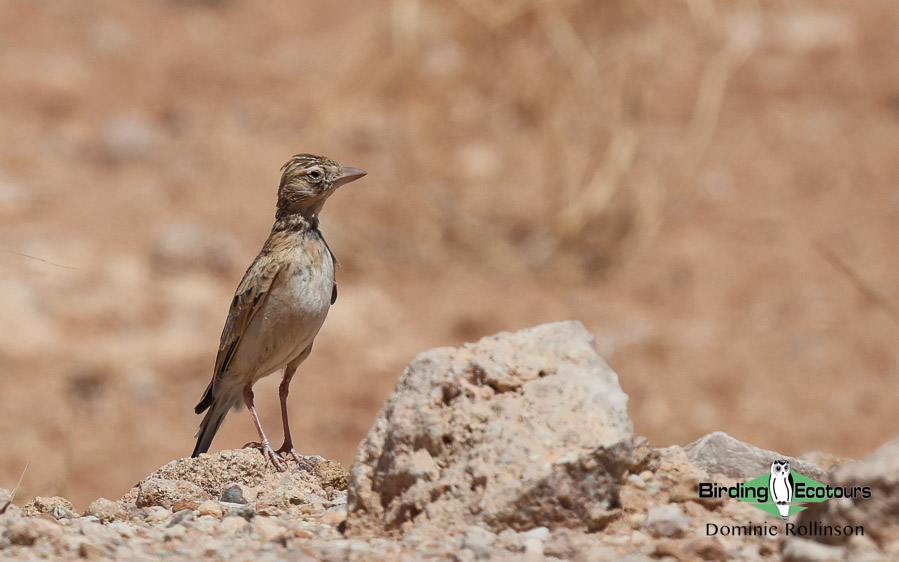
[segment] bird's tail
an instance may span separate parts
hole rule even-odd
[[[196,433],[197,441],[196,445],[191,456],[196,457],[201,454],[207,452],[212,442],[214,437],[232,406],[227,400],[216,400],[212,399],[210,390],[208,391],[201,402],[197,407],[197,413],[201,413],[207,406],[209,409],[202,421]]]

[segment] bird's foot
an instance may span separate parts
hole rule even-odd
[[[251,442],[246,444],[243,448],[254,448],[259,450],[265,456],[268,461],[272,463],[279,472],[284,472],[288,469],[285,460],[280,456],[279,452],[274,451],[267,440],[262,442]]]
[[[305,463],[305,458],[301,455],[293,448],[292,443],[286,442],[276,451],[280,454],[287,458],[287,459],[292,458],[302,467]]]

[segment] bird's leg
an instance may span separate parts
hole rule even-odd
[[[291,380],[295,373],[299,361],[295,361],[288,365],[285,370],[282,380],[279,386],[279,393],[284,434],[284,442],[277,452],[286,456],[288,455],[296,460],[301,466],[304,462],[302,458],[293,446],[289,426],[289,421],[287,411],[287,399]],[[308,355],[307,351],[304,355]]]
[[[244,402],[253,418],[258,433],[260,437],[260,442],[256,443],[250,443],[244,446],[258,448],[269,461],[281,472],[285,472],[287,468],[285,463],[278,453],[272,449],[268,440],[265,435],[254,405],[254,394],[252,390],[252,380],[245,385],[243,392]]]

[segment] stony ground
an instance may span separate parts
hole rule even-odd
[[[298,560],[606,560],[782,560],[887,560],[899,556],[899,439],[859,462],[819,454],[789,459],[793,470],[818,480],[847,486],[868,485],[876,491],[871,501],[829,501],[801,513],[793,522],[866,526],[865,536],[817,539],[784,537],[785,523],[748,504],[727,498],[700,498],[697,491],[701,481],[731,486],[763,474],[781,454],[745,444],[723,433],[713,433],[684,447],[653,448],[645,438],[634,436],[617,376],[595,351],[593,340],[580,324],[568,321],[494,336],[460,349],[440,348],[421,354],[408,367],[378,417],[349,471],[334,461],[307,456],[278,473],[256,449],[228,450],[170,462],[145,478],[119,500],[96,499],[81,514],[63,497],[36,497],[21,507],[11,503],[9,490],[0,490],[0,558],[26,560],[55,558]],[[779,536],[709,533],[709,527],[734,528],[753,523],[778,528]]]
[[[347,533],[347,507],[346,474],[337,464],[309,456],[303,469],[292,463],[286,475],[273,471],[255,450],[224,451],[192,460],[173,461],[146,479],[120,501],[97,499],[80,515],[64,497],[36,498],[21,508],[11,505],[0,516],[0,555],[5,559],[111,558],[137,560],[217,558],[235,560],[359,560],[482,559],[530,561],[549,560],[609,561],[616,560],[783,560],[784,537],[706,536],[706,525],[729,526],[763,522],[763,512],[745,503],[729,500],[697,500],[695,485],[711,476],[691,462],[683,447],[671,447],[653,451],[654,462],[639,474],[625,474],[620,484],[620,504],[604,529],[591,533],[579,528],[537,526],[529,529],[493,531],[476,523],[454,533],[407,533],[402,537],[376,537]],[[803,540],[792,540],[786,553],[789,560],[883,560],[899,555],[899,541],[881,549],[872,538],[861,537],[840,548]],[[723,485],[733,485],[739,480],[718,474],[710,478]],[[8,495],[8,491],[0,490],[0,507]],[[754,449],[741,444],[745,453]],[[773,519],[766,522],[783,528]]]

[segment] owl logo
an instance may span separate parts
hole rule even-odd
[[[769,484],[770,497],[776,505],[782,520],[787,521],[789,518],[790,505],[793,495],[793,478],[790,469],[790,462],[787,460],[776,460],[772,463]]]

